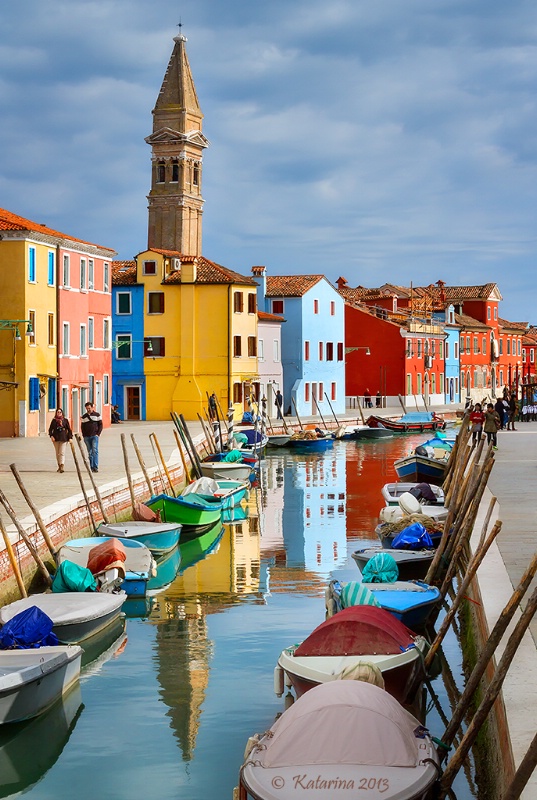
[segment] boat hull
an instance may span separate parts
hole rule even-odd
[[[434,551],[423,550],[417,551],[396,550],[392,548],[377,548],[379,547],[355,551],[352,555],[353,559],[362,571],[369,559],[380,553],[386,553],[393,557],[397,564],[399,573],[400,580],[418,580],[426,577],[430,565],[434,557]]]
[[[322,452],[326,450],[334,444],[334,439],[331,437],[327,437],[314,440],[303,439],[289,439],[288,446],[301,452]]]
[[[252,466],[248,464],[228,462],[202,462],[201,467],[202,475],[217,480],[224,480],[229,479],[241,481],[249,480],[252,472]]]
[[[66,647],[57,646],[36,649],[4,651],[0,655],[0,724],[19,722],[30,719],[44,712],[64,694],[78,679],[81,667],[82,649],[76,646]],[[21,679],[16,681],[16,669],[21,669]]]
[[[211,501],[203,500],[197,503],[192,494],[185,497],[173,498],[166,495],[159,495],[151,498],[146,505],[154,511],[159,511],[163,522],[177,523],[182,526],[182,535],[184,535],[186,526],[206,529],[217,523],[221,519],[222,511],[222,501],[215,499]]]
[[[431,431],[442,430],[445,426],[445,421],[435,419],[428,421],[423,421],[417,422],[396,420],[372,415],[366,421],[367,425],[372,428],[384,428],[390,430],[395,433],[405,433]]]
[[[433,611],[439,604],[441,597],[439,589],[420,582],[416,582],[400,580],[394,583],[385,584],[365,583],[361,584],[372,592],[380,606],[391,613],[410,629],[416,630],[424,627]]]
[[[446,467],[446,462],[422,456],[412,455],[395,461],[394,466],[396,473],[401,480],[419,483],[426,482],[430,484],[441,485],[444,479]]]
[[[112,536],[121,539],[132,539],[143,544],[154,554],[158,556],[167,553],[177,546],[181,531],[181,523],[154,523],[134,521],[128,521],[117,524],[101,524],[98,529],[98,534]]]
[[[387,506],[398,506],[401,495],[414,489],[418,484],[415,482],[399,482],[395,483],[389,483],[384,485],[381,491],[382,496]],[[434,485],[430,488],[436,496],[438,505],[444,505],[444,491],[438,486]],[[423,501],[419,500],[423,507],[423,505]],[[434,508],[436,504],[432,504],[432,508]],[[423,508],[429,508],[429,503],[428,505]]]

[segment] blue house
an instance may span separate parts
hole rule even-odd
[[[135,261],[118,261],[112,263],[112,330],[113,344],[112,367],[112,404],[117,405],[122,420],[145,420],[146,410],[144,364],[144,286],[137,283]]]
[[[438,320],[443,322],[446,338],[444,342],[445,378],[445,384],[444,391],[446,404],[456,404],[461,403],[459,341],[461,325],[457,323],[454,305],[449,304],[444,311],[435,312],[434,317]]]
[[[345,414],[345,354],[344,331],[344,300],[323,275],[266,276],[265,267],[255,267],[251,270],[259,282],[258,295],[258,309],[285,317],[286,323],[281,332],[281,357],[283,369],[283,382],[284,412],[301,416],[319,416],[319,411],[326,420],[333,420],[332,411],[337,415]]]

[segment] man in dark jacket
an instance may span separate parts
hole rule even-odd
[[[98,447],[99,437],[103,429],[103,425],[101,415],[96,411],[93,403],[89,402],[85,404],[86,413],[81,417],[81,430],[88,452],[90,467],[93,473],[98,473]]]

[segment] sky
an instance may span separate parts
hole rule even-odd
[[[203,255],[247,275],[253,265],[266,265],[268,274],[322,273],[333,282],[343,275],[351,286],[426,285],[441,279],[451,285],[497,282],[503,297],[500,313],[503,318],[537,324],[535,280],[537,259],[537,2],[530,0],[267,0],[19,0],[0,4],[0,206],[68,234],[115,249],[119,259],[129,259],[147,246],[147,196],[150,186],[150,148],[143,139],[151,133],[153,109],[181,21],[210,147],[203,154]]]

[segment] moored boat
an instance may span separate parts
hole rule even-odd
[[[152,510],[159,513],[162,520],[168,523],[176,523],[181,524],[183,536],[187,527],[194,527],[198,529],[205,529],[212,526],[222,518],[223,502],[215,497],[209,500],[198,494],[192,493],[185,496],[173,497],[163,494],[152,497],[146,504]]]
[[[393,506],[398,506],[401,495],[408,492],[417,492],[416,497],[422,506],[427,502],[427,506],[434,504],[444,505],[445,498],[443,489],[439,486],[433,485],[426,483],[402,482],[386,483],[381,489],[381,493],[386,505]],[[428,489],[434,498],[427,500],[423,495]]]
[[[404,709],[383,689],[362,681],[340,680],[314,688],[285,711],[268,732],[250,740],[240,772],[237,796],[241,800],[288,800],[310,794],[332,800],[365,796],[379,800],[425,800],[429,798],[440,772],[437,753],[430,736],[417,719]]]
[[[221,501],[223,509],[233,508],[248,497],[251,485],[249,481],[221,480],[216,480],[206,477],[202,477],[189,484],[185,488],[181,493],[181,498],[193,494],[199,495],[208,501]]]
[[[79,677],[83,649],[76,645],[64,646],[59,645],[28,649],[4,650],[0,651],[0,725],[8,723],[20,722],[37,716],[45,711],[65,693]]]
[[[444,479],[447,463],[446,459],[441,460],[413,453],[394,462],[394,468],[399,478],[404,481],[410,481],[418,483],[425,482],[432,484],[441,485]]]
[[[399,578],[402,580],[418,580],[425,577],[435,554],[433,550],[399,550],[391,548],[373,547],[358,550],[352,553],[352,557],[362,572],[370,559],[379,554],[387,554],[394,558],[399,571]]]
[[[398,580],[387,583],[352,582],[343,586],[336,581],[332,581],[330,585],[331,595],[336,602],[337,608],[353,607],[353,595],[359,597],[363,590],[368,591],[380,607],[392,614],[405,625],[413,630],[424,627],[428,619],[441,600],[441,594],[438,588],[419,581],[408,581]],[[336,612],[341,614],[341,609]]]
[[[279,447],[286,446],[290,439],[290,434],[269,434],[267,444],[268,446]]]
[[[96,530],[100,536],[109,536],[121,539],[135,540],[143,544],[154,554],[158,556],[170,551],[177,546],[181,530],[181,523],[151,522],[128,520],[124,522],[107,524],[101,523]]]
[[[445,427],[445,421],[433,412],[409,412],[398,418],[380,417],[372,414],[366,421],[367,425],[372,428],[376,428],[381,427],[398,433],[432,431],[441,430]]]
[[[203,461],[201,467],[202,475],[217,480],[227,480],[246,481],[251,480],[254,473],[254,465],[248,462],[227,462],[221,460]]]
[[[120,587],[129,596],[143,596],[146,591],[148,581],[155,569],[155,562],[148,548],[143,544],[135,540],[122,539],[121,543],[125,550],[126,558],[124,562],[125,575]],[[57,564],[67,560],[82,567],[87,567],[89,554],[96,546],[112,541],[112,537],[98,537],[94,536],[75,539],[71,540],[61,547],[57,554]]]
[[[410,703],[412,699],[411,692],[423,676],[423,656],[428,644],[424,638],[415,634],[389,612],[381,608],[373,606],[355,606],[343,610],[321,623],[302,643],[285,649],[280,655],[278,664],[288,676],[298,696],[320,683],[337,680],[344,670],[365,663],[373,664],[381,671],[387,691],[402,703]]]

